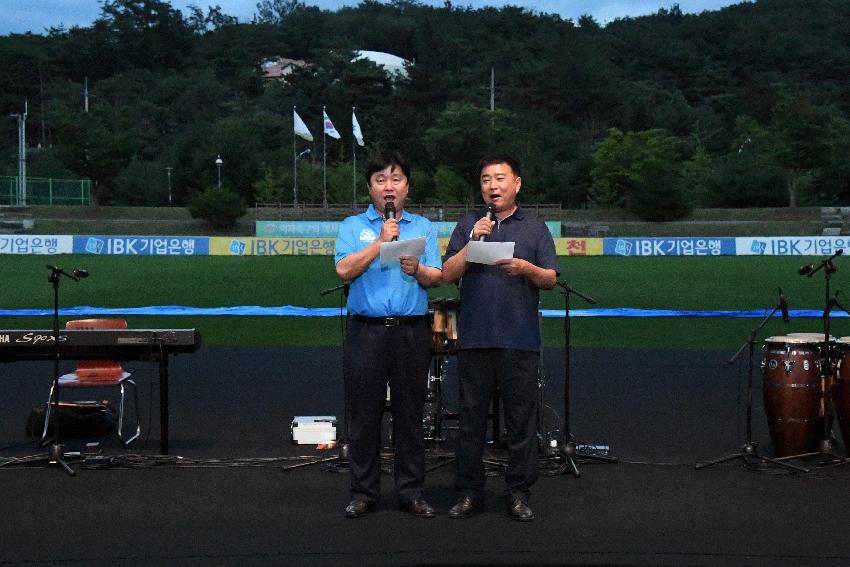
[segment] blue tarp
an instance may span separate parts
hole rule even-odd
[[[289,306],[251,306],[211,307],[205,308],[181,306],[153,306],[108,308],[88,306],[78,306],[60,309],[60,315],[68,316],[113,315],[178,316],[290,316],[313,317],[331,317],[340,315],[340,308],[316,308]],[[709,311],[700,311],[621,308],[601,309],[580,309],[570,310],[571,317],[716,317],[739,318],[764,318],[771,310],[753,310],[737,311],[731,310]],[[52,315],[52,309],[28,309],[6,310],[0,309],[0,316],[37,316]],[[822,317],[822,310],[792,310],[789,315],[793,318],[803,318]],[[566,311],[544,309],[541,316],[551,318],[563,318]],[[832,311],[831,317],[849,317],[842,311]]]

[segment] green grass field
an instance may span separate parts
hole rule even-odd
[[[338,284],[331,257],[205,257],[174,258],[64,255],[60,256],[2,256],[2,309],[52,308],[52,287],[47,281],[47,264],[88,269],[92,276],[78,283],[63,278],[60,297],[61,306],[134,307],[152,305],[178,305],[205,307],[250,305],[269,306],[338,307],[339,293],[321,297],[318,291]],[[599,301],[595,308],[630,308],[697,310],[739,310],[771,308],[776,302],[775,287],[782,286],[792,309],[823,309],[823,276],[808,278],[797,275],[797,268],[815,258],[793,257],[723,257],[637,258],[607,257],[562,257],[562,280]],[[578,318],[572,318],[572,343],[577,346],[606,346],[711,349],[735,348],[744,341],[760,319],[714,318]],[[200,328],[205,344],[232,345],[331,345],[340,343],[340,321],[334,317],[157,317],[129,316],[130,326],[145,328]],[[821,325],[819,318],[806,318],[784,326],[779,319],[772,321],[760,336],[796,331],[817,331]],[[5,317],[0,322],[2,328],[49,328],[50,317]],[[544,320],[545,344],[554,347],[563,343],[563,319]],[[563,296],[555,290],[540,293],[543,308],[563,309]],[[840,258],[832,282],[832,291],[846,288],[850,272],[842,269]],[[850,334],[850,319],[833,319],[833,335]],[[456,296],[453,285],[430,290],[432,298]],[[572,309],[589,307],[573,296]]]

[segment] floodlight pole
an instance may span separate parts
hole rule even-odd
[[[18,134],[18,204],[22,206],[26,206],[27,195],[26,194],[26,120],[28,112],[28,103],[25,101],[24,113],[12,113],[8,116],[16,118],[17,122]]]

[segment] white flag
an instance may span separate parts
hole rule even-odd
[[[323,109],[324,129],[324,133],[329,136],[335,139],[340,139],[341,136],[334,126],[327,114]]]
[[[308,141],[313,141],[313,137],[303,120],[302,120],[293,107],[294,133],[300,137]]]
[[[352,111],[352,127],[353,135],[356,141],[359,146],[364,146],[365,144],[362,132],[354,111]]]

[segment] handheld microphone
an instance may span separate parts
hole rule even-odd
[[[75,277],[80,278],[86,278],[89,276],[89,272],[87,270],[83,269],[74,269],[72,272]]]
[[[385,206],[385,216],[387,220],[396,219],[396,210],[393,201],[387,199]],[[394,236],[392,241],[398,241],[398,236]]]
[[[487,211],[485,216],[488,220],[492,221],[494,218],[494,210],[492,202],[491,202],[487,204]],[[481,234],[479,238],[479,241],[484,241],[486,236],[486,235]]]
[[[787,323],[790,322],[787,300],[783,293],[781,288],[778,288],[779,296],[779,303],[782,315],[783,322]]]

